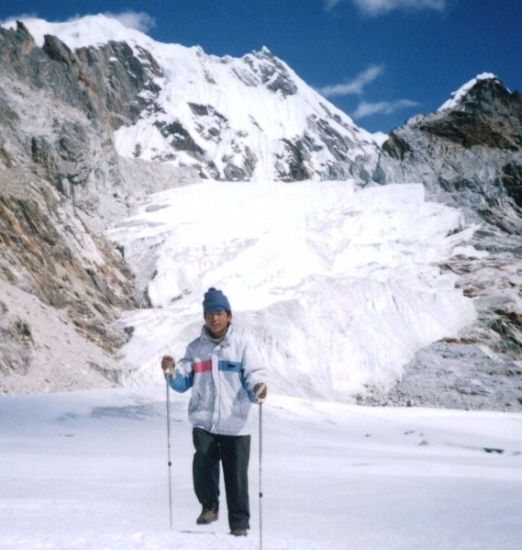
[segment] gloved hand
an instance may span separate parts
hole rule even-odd
[[[167,355],[162,357],[161,364],[161,368],[163,369],[164,373],[169,373],[174,376],[175,370],[175,362],[173,358],[173,357]]]
[[[257,403],[261,403],[266,399],[267,395],[267,385],[264,383],[256,383],[253,388],[253,392],[256,398],[257,402]]]

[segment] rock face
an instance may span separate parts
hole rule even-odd
[[[86,48],[73,52],[55,37],[46,36],[42,49],[38,47],[23,24],[19,23],[17,29],[0,29],[0,58],[1,78],[0,121],[3,130],[0,157],[6,167],[17,165],[30,165],[34,173],[48,182],[84,212],[99,216],[98,208],[106,208],[105,196],[113,197],[112,207],[123,211],[124,194],[122,178],[119,173],[119,159],[112,142],[112,132],[123,124],[131,124],[149,103],[147,98],[157,92],[151,77],[159,70],[150,56],[143,51],[139,60],[125,44],[107,44],[99,48]],[[99,200],[99,194],[104,194],[104,201]]]
[[[22,24],[15,30],[0,29],[0,279],[3,287],[0,309],[0,362],[2,373],[0,392],[47,390],[95,386],[115,380],[121,367],[113,356],[126,337],[108,328],[122,310],[135,304],[132,278],[121,257],[101,234],[93,230],[104,216],[125,211],[118,157],[112,145],[111,132],[122,120],[131,121],[139,110],[132,97],[148,86],[145,76],[133,83],[119,80],[119,86],[108,93],[103,61],[110,53],[97,51],[97,60],[87,51],[80,52],[88,61],[84,62],[56,38],[47,37],[43,48],[38,47]],[[108,45],[111,56],[118,55],[126,64],[128,52]],[[49,361],[60,356],[59,349],[69,352],[69,361]],[[65,364],[78,366],[78,373],[65,375]],[[30,309],[36,309],[47,314],[33,315]],[[106,68],[117,64],[106,62]]]
[[[433,195],[443,190],[449,195],[453,194],[459,206],[468,206],[483,217],[494,216],[498,205],[522,208],[522,94],[508,91],[494,75],[483,75],[464,86],[465,90],[456,93],[458,99],[446,102],[437,112],[412,118],[402,127],[391,132],[390,137],[382,146],[382,153],[375,174],[375,179],[382,182],[414,180],[423,182]],[[515,218],[502,221],[498,216],[492,221],[507,231],[520,231],[519,211],[515,211]]]
[[[521,410],[522,406],[522,247],[522,94],[508,91],[495,75],[484,74],[467,83],[435,113],[417,116],[393,132],[384,144],[374,176],[381,183],[417,181],[424,184],[431,197],[463,209],[469,223],[477,226],[471,243],[477,251],[441,268],[453,271],[460,276],[459,284],[465,294],[473,298],[478,314],[478,321],[462,333],[458,340],[439,342],[420,352],[407,368],[405,377],[390,395],[371,397],[370,402],[418,403],[466,408],[492,408]]]

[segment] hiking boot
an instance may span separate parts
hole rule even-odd
[[[209,524],[217,520],[218,518],[218,511],[214,509],[209,509],[203,508],[203,509],[196,521],[196,523],[200,525]]]
[[[231,528],[230,534],[236,536],[247,536],[247,529],[241,528],[233,528],[232,530]]]

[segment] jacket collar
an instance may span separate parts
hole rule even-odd
[[[228,344],[229,341],[233,332],[233,326],[230,322],[227,331],[225,335],[222,339],[218,341],[211,337],[209,331],[205,325],[202,326],[201,337],[203,341],[211,342],[215,344]]]

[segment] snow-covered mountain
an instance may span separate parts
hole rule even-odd
[[[334,395],[338,398],[465,407],[518,408],[516,378],[522,373],[520,323],[520,183],[522,178],[520,94],[509,92],[495,76],[484,74],[463,86],[435,113],[414,117],[384,141],[355,126],[351,119],[316,93],[266,47],[239,58],[209,56],[200,49],[160,43],[101,15],[64,23],[30,19],[0,27],[0,198],[5,206],[1,227],[0,276],[4,290],[1,301],[3,392],[97,386],[101,376],[138,381],[154,379],[148,372],[174,332],[184,342],[199,324],[198,295],[217,281],[235,295],[238,313],[247,326],[255,327],[273,370],[273,387],[282,391],[293,384],[298,395]],[[204,216],[224,196],[228,197],[225,234],[212,233]],[[81,377],[68,376],[66,359],[58,370],[53,365],[81,347]],[[313,388],[314,367],[323,363],[322,389]],[[112,353],[127,339],[123,351],[135,373]],[[120,312],[137,304],[149,308],[130,312],[115,325]],[[42,378],[33,377],[38,365],[46,364]],[[150,192],[184,186],[146,199]],[[132,278],[122,262],[121,253],[134,272]],[[49,333],[68,336],[50,343]],[[107,225],[117,248],[106,240]],[[34,316],[35,307],[49,314]]]
[[[137,69],[140,78],[143,72],[151,79],[138,94],[142,110],[131,124],[124,124],[114,134],[117,152],[124,157],[163,161],[177,167],[194,166],[201,176],[227,180],[263,179],[289,181],[317,178],[336,179],[360,174],[376,155],[377,147],[372,135],[356,126],[349,117],[322,97],[298,77],[294,71],[265,47],[240,58],[208,56],[201,48],[159,43],[139,31],[126,28],[116,20],[98,14],[69,23],[50,23],[35,19],[24,20],[24,24],[34,36],[38,45],[44,46],[46,34],[55,35],[83,61],[89,57],[102,58],[107,61],[105,78],[112,80],[118,77],[122,66],[133,75]],[[127,49],[116,45],[126,43]]]

